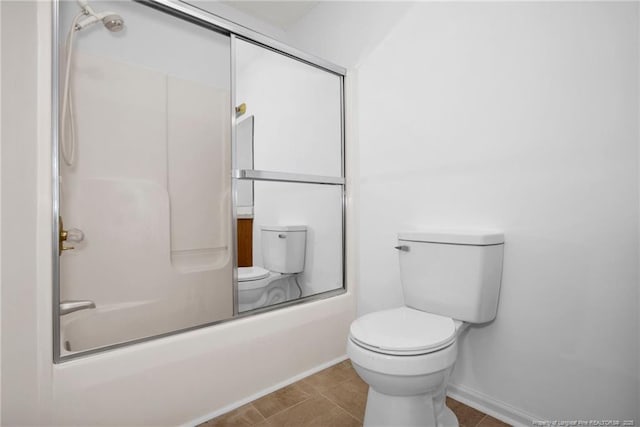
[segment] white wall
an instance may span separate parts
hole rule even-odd
[[[202,9],[222,18],[260,33],[277,40],[282,40],[284,36],[284,31],[280,27],[264,21],[252,15],[250,15],[235,7],[230,5],[229,2],[224,2],[216,0],[189,0],[184,2]]]
[[[2,2],[2,83],[3,93],[2,124],[2,348],[2,425],[176,425],[206,418],[326,364],[343,356],[348,326],[354,315],[354,298],[352,293],[117,350],[60,365],[52,365],[51,280],[50,92],[50,5],[42,2]],[[260,363],[256,363],[255,354],[261,354]]]
[[[40,357],[36,350],[38,338],[38,310],[36,254],[38,193],[36,168],[38,156],[36,151],[37,129],[35,123],[38,93],[37,78],[37,68],[40,63],[36,48],[38,39],[36,11],[33,4],[22,2],[2,2],[2,36],[2,165],[1,169],[2,221],[2,335],[2,393],[3,421],[12,419],[11,414],[21,413],[22,423],[36,424],[38,419]],[[16,44],[15,34],[25,33]],[[23,46],[31,46],[27,51]]]
[[[322,1],[294,25],[288,29],[284,36],[288,43],[308,52],[348,68],[352,73],[361,60],[365,58],[394,27],[397,21],[403,17],[411,8],[414,3],[402,1]]]
[[[594,419],[638,419],[638,36],[637,3],[418,3],[399,20],[388,22],[389,34],[382,38],[376,30],[370,37],[381,42],[367,55],[364,41],[358,48],[341,44],[377,15],[375,11],[352,16],[350,5],[340,14],[340,4],[320,5],[305,18],[307,29],[336,28],[324,44],[317,42],[324,34],[302,37],[298,46],[334,59],[347,54],[358,78],[359,210],[360,287],[358,297],[360,314],[403,304],[394,247],[397,231],[442,226],[490,227],[504,229],[506,238],[503,281],[498,317],[494,323],[470,329],[462,339],[459,359],[452,381],[458,393],[525,424],[527,416],[551,420]]]

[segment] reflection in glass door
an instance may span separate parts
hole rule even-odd
[[[344,198],[342,103],[342,76],[335,74],[241,39],[232,39],[236,61],[235,100],[237,113],[235,130],[236,210],[238,222],[238,256],[238,313],[264,309],[341,290],[344,286],[343,256]]]

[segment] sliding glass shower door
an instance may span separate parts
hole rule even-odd
[[[99,23],[75,32],[70,44],[67,37],[75,16],[82,12],[77,2],[60,2],[60,97],[68,96],[70,106],[60,115],[59,208],[60,226],[59,291],[60,353],[61,357],[228,319],[233,315],[233,279],[234,249],[231,223],[230,144],[230,37],[134,2],[96,1],[89,6],[98,14],[104,11],[116,12],[125,23],[121,32],[110,32]],[[65,65],[71,51],[68,85]]]

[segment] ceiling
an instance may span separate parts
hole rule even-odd
[[[291,26],[298,21],[320,2],[318,1],[252,1],[236,0],[234,1],[222,1],[221,3],[232,7],[279,28],[286,31]]]

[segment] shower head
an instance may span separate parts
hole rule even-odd
[[[124,27],[124,21],[122,17],[118,14],[106,12],[108,13],[102,19],[103,24],[109,31],[113,32],[117,32],[121,31]]]
[[[83,14],[87,16],[77,21],[74,30],[79,31],[97,22],[102,21],[103,25],[111,32],[116,32],[121,31],[124,27],[124,21],[122,17],[114,12],[107,11],[107,12],[96,13],[89,5],[83,5]]]

